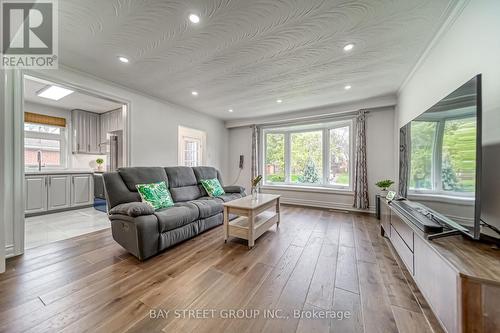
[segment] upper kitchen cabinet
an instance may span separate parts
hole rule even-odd
[[[107,112],[100,115],[100,127],[101,143],[107,142],[107,134],[116,131],[123,130],[124,126],[123,123],[123,113],[122,109],[118,109],[111,111]]]
[[[101,153],[100,146],[100,115],[98,114],[81,110],[72,110],[73,143],[72,148],[73,153],[99,154]]]

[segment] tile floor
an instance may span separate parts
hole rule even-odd
[[[25,241],[25,248],[27,249],[65,239],[108,228],[110,228],[110,224],[106,213],[98,211],[91,207],[82,209],[57,213],[30,217],[26,218],[25,230],[26,234]]]

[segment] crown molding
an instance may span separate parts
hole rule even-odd
[[[443,37],[450,29],[458,18],[462,13],[466,6],[469,4],[470,0],[458,0],[456,3],[449,6],[443,15],[448,17],[445,20],[442,25],[422,53],[418,60],[413,67],[401,85],[397,92],[398,97],[401,92],[412,78],[421,66],[428,56],[438,43]]]

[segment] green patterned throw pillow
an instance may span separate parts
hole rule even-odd
[[[225,194],[225,193],[218,179],[214,178],[215,179],[210,179],[202,180],[200,181],[202,185],[210,197],[217,197]]]
[[[136,187],[141,197],[142,201],[152,206],[156,210],[163,208],[166,208],[174,206],[174,203],[170,193],[164,181],[156,183],[148,184],[137,184]]]

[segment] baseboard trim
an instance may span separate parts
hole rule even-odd
[[[13,244],[11,245],[7,245],[5,248],[5,257],[7,258],[14,257],[15,255],[14,246]]]
[[[314,200],[293,198],[282,197],[280,198],[280,202],[284,204],[296,205],[301,206],[323,208],[332,209],[353,212],[361,212],[366,213],[375,214],[375,207],[371,206],[367,210],[357,209],[353,207],[349,204],[342,203],[328,202]]]

